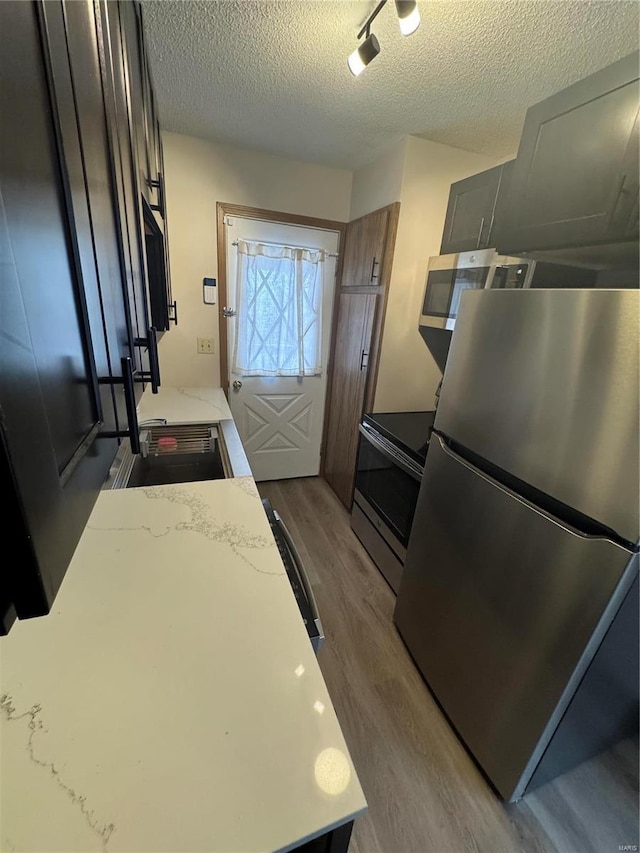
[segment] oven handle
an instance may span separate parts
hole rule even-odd
[[[274,517],[283,535],[294,562],[295,569],[306,596],[309,603],[313,619],[318,635],[318,649],[324,640],[324,633],[316,600],[314,595],[299,553],[287,528],[281,517],[277,511],[273,510]]]
[[[403,454],[400,453],[388,440],[364,426],[360,423],[359,428],[360,433],[381,453],[393,463],[415,480],[421,482],[423,473],[423,469],[416,465]]]

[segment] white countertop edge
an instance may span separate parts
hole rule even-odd
[[[307,835],[290,844],[273,851],[273,853],[290,853],[302,845],[321,837],[340,827],[345,825],[350,822],[354,821],[368,811],[368,806],[366,803],[364,806],[345,818],[334,822],[316,832]]]

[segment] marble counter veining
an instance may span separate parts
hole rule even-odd
[[[287,849],[363,812],[366,803],[252,478],[101,492],[49,617],[17,622],[0,643],[0,838],[2,851],[128,851],[218,851],[228,853]]]
[[[138,421],[157,418],[165,418],[169,423],[191,424],[215,422],[226,419],[231,419],[232,415],[222,388],[206,387],[178,388],[161,386],[156,395],[152,394],[150,388],[146,389],[138,405]]]

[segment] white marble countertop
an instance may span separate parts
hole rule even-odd
[[[366,803],[252,477],[170,486],[101,492],[49,617],[16,622],[8,636],[0,639],[0,841],[2,851],[128,851],[216,851],[220,852],[285,850],[363,813]]]
[[[189,388],[178,388],[161,386],[156,394],[152,394],[150,388],[146,389],[138,405],[138,421],[157,418],[164,418],[170,423],[189,424],[215,422],[226,419],[231,419],[232,415],[222,388],[193,387]]]

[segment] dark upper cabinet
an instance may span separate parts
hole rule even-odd
[[[103,45],[101,56],[104,65],[103,72],[106,80],[105,93],[105,104],[115,171],[115,184],[121,227],[121,240],[125,261],[127,300],[129,305],[134,342],[146,342],[151,323],[147,281],[146,261],[137,158],[130,122],[131,113],[127,63],[123,31],[121,26],[120,5],[116,0],[105,2],[98,3],[99,17],[99,28]],[[150,375],[151,367],[150,360],[145,345],[136,346],[135,367],[140,376]],[[142,384],[137,384],[137,396],[142,395]]]
[[[512,164],[511,161],[459,181],[452,184],[448,204],[440,253],[445,254],[467,251],[495,246],[495,229],[497,199],[503,188],[506,175]]]
[[[95,10],[91,4],[64,0],[49,0],[42,5],[46,27],[66,167],[75,191],[73,196],[76,231],[85,281],[96,281],[92,291],[100,296],[95,316],[100,316],[102,329],[96,329],[93,338],[95,355],[101,354],[101,373],[121,374],[121,357],[135,358],[134,337],[126,288],[126,266],[122,249],[114,169],[104,108],[103,85],[96,34]],[[116,428],[128,429],[123,385],[114,384],[111,388],[101,387],[102,395],[109,393],[115,406]]]
[[[10,506],[10,524],[4,528],[6,554],[2,577],[0,630],[7,631],[14,616],[27,617],[48,613],[117,448],[116,438],[104,435],[116,431],[111,369],[103,322],[99,285],[91,245],[91,230],[78,137],[66,133],[68,120],[73,121],[74,102],[68,77],[63,80],[55,61],[59,34],[45,16],[44,3],[0,3],[0,73],[3,83],[0,105],[0,396],[0,486],[4,507]],[[51,13],[61,8],[52,4]]]
[[[167,217],[165,198],[163,153],[155,99],[144,41],[141,7],[137,4],[120,2],[120,14],[130,107],[133,158],[138,178],[138,198],[140,205],[139,213],[143,228],[144,257],[151,323],[160,333],[170,329],[170,321],[177,322],[176,303],[172,301],[169,270]]]
[[[0,581],[0,633],[6,633],[14,619],[43,615],[50,610],[74,550],[118,448],[118,441],[130,435],[137,442],[135,401],[147,383],[158,384],[153,307],[151,287],[154,274],[167,286],[167,227],[158,211],[157,177],[162,161],[161,144],[137,3],[56,1],[10,2],[0,3],[0,72],[3,83],[0,98],[0,492],[6,510],[5,547],[8,555]],[[147,124],[147,104],[151,103],[153,121]],[[156,229],[150,242],[148,215]]]
[[[517,158],[514,165],[503,223],[498,234],[498,249],[504,253],[592,246],[635,240],[638,236],[638,96],[639,56],[636,52],[528,109]]]

